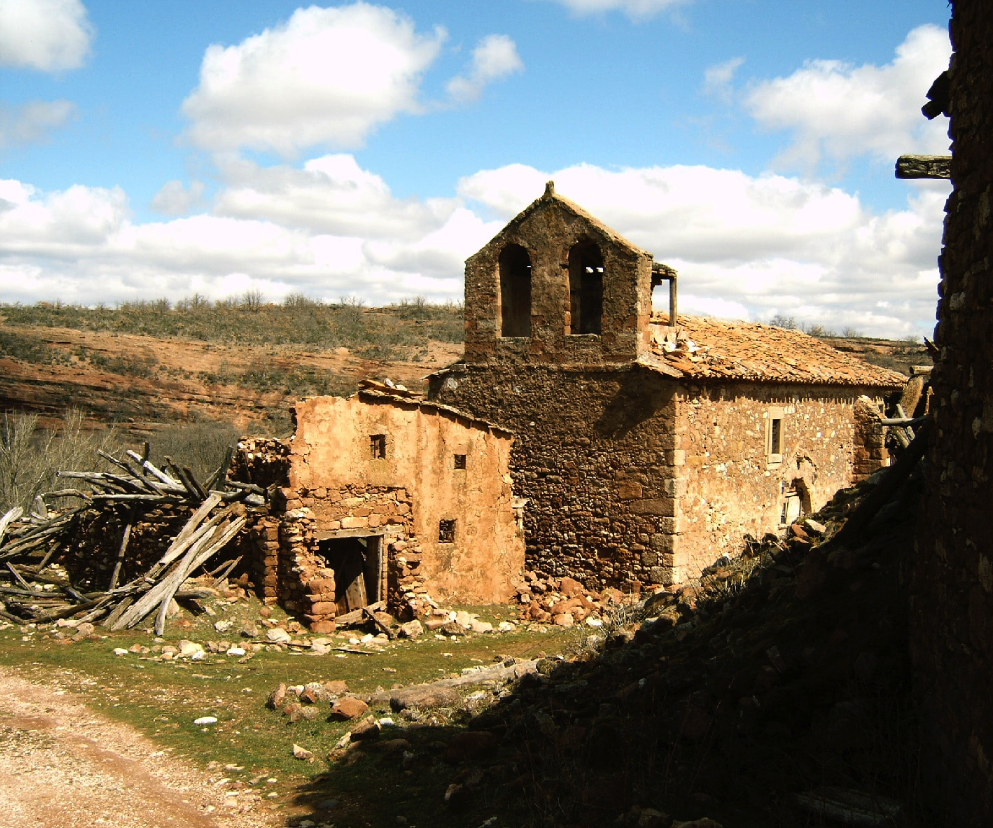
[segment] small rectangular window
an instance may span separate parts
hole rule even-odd
[[[784,409],[780,407],[773,407],[768,410],[766,424],[766,444],[765,448],[768,464],[772,465],[781,464],[785,441],[784,426]]]
[[[457,470],[466,470],[466,460],[467,456],[464,454],[454,454],[454,468]]]
[[[769,453],[773,455],[782,455],[782,418],[772,418],[770,428],[770,448]]]
[[[372,459],[384,459],[386,456],[386,434],[375,434],[370,436],[370,453]]]
[[[439,524],[439,543],[455,543],[456,520],[452,519],[453,520],[441,520]]]

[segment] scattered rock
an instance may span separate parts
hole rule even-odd
[[[402,638],[416,639],[422,635],[425,629],[417,619],[403,624],[399,628],[398,635]]]
[[[419,709],[429,709],[441,707],[449,707],[457,705],[461,699],[458,692],[452,688],[427,685],[417,685],[395,691],[391,694],[390,701],[391,708],[395,711],[399,711],[412,708]]]
[[[336,700],[331,709],[332,716],[340,720],[353,720],[365,714],[369,708],[367,703],[353,696],[346,696]]]
[[[274,710],[281,708],[286,698],[287,690],[285,683],[281,683],[269,695],[266,705],[269,709]]]
[[[457,764],[463,762],[473,762],[495,751],[498,744],[498,738],[492,732],[484,730],[477,731],[467,731],[457,734],[450,742],[443,758],[450,764]]]
[[[314,760],[314,754],[310,751],[294,743],[292,747],[293,756],[299,760],[311,762]]]

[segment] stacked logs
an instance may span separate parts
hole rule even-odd
[[[156,634],[162,634],[168,610],[174,598],[197,597],[182,590],[184,582],[227,546],[248,522],[250,509],[265,505],[265,491],[258,486],[226,479],[233,449],[216,472],[202,485],[188,467],[181,467],[166,457],[167,468],[160,468],[149,461],[147,444],[143,456],[130,450],[120,459],[100,451],[101,456],[116,472],[60,472],[59,478],[75,481],[76,488],[62,489],[40,495],[26,516],[19,506],[0,518],[0,617],[19,623],[43,623],[69,618],[100,623],[114,630],[133,627],[154,614]],[[156,554],[150,557],[147,541],[134,555],[135,538],[149,532],[155,536]],[[74,508],[49,510],[49,502],[69,499],[82,502]],[[110,571],[104,588],[99,588],[95,577]],[[236,561],[226,564],[222,579],[235,567]],[[93,559],[102,557],[101,565],[95,568]],[[122,527],[119,536],[108,527]]]

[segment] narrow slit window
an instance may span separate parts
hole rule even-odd
[[[370,436],[370,453],[372,459],[386,459],[386,434],[374,434]]]
[[[439,543],[455,543],[456,525],[456,520],[452,519],[453,520],[441,520],[439,524]]]
[[[466,462],[467,458],[466,454],[454,454],[454,469],[459,470],[466,470]]]
[[[772,418],[770,428],[770,448],[769,453],[772,455],[782,455],[782,418]]]

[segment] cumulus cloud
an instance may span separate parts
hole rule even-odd
[[[905,153],[942,153],[948,150],[947,123],[943,117],[928,123],[919,112],[934,77],[947,68],[951,49],[946,31],[927,24],[912,30],[897,48],[893,61],[883,66],[868,64],[857,66],[833,60],[812,60],[789,76],[755,84],[747,93],[743,104],[760,125],[769,130],[784,130],[792,134],[791,144],[778,161],[784,167],[814,168],[825,158],[842,165],[852,157],[868,155],[888,162]]]
[[[27,68],[48,72],[56,72],[80,68],[89,55],[95,31],[87,16],[86,8],[80,0],[0,0],[0,65]]]
[[[18,107],[9,107],[0,103],[0,148],[42,143],[48,140],[51,132],[63,126],[78,113],[75,103],[65,100],[54,101],[33,101]]]
[[[876,213],[847,191],[780,175],[751,176],[739,171],[687,166],[608,169],[583,164],[548,173],[522,164],[481,171],[460,181],[450,199],[397,199],[382,178],[358,165],[352,155],[326,155],[302,165],[265,168],[240,160],[220,169],[220,187],[208,212],[159,222],[135,223],[122,190],[78,187],[47,194],[18,181],[0,182],[0,301],[111,301],[165,295],[173,300],[194,292],[217,298],[256,288],[275,301],[295,291],[330,300],[354,294],[375,305],[418,294],[437,300],[461,298],[463,261],[497,233],[504,223],[542,194],[546,180],[554,178],[556,189],[680,272],[680,303],[684,311],[763,321],[778,313],[839,330],[849,327],[889,336],[929,333],[936,300],[937,266],[947,185],[909,186],[911,194],[904,208]]]
[[[468,203],[504,222],[541,193],[541,182],[554,177],[557,192],[577,202],[630,239],[680,271],[681,306],[688,312],[709,313],[763,321],[780,312],[833,328],[855,327],[892,336],[929,332],[936,299],[937,269],[947,188],[919,188],[904,209],[875,214],[855,195],[838,188],[778,175],[750,176],[740,171],[684,166],[610,170],[583,164],[548,174],[520,164],[481,172],[460,181],[458,191]]]
[[[734,76],[739,68],[745,63],[744,57],[736,57],[707,68],[704,73],[704,93],[726,102],[730,102],[732,98]]]
[[[373,129],[402,113],[419,111],[418,94],[423,73],[436,59],[447,34],[440,27],[427,35],[418,33],[412,20],[397,11],[360,2],[344,7],[298,9],[287,22],[251,37],[234,46],[210,45],[203,58],[198,88],[183,102],[183,111],[191,122],[187,135],[194,144],[210,150],[233,150],[244,147],[292,156],[304,147],[319,146],[342,148],[360,147]]]
[[[177,217],[185,215],[195,208],[202,205],[205,186],[201,181],[192,181],[188,188],[181,180],[171,180],[165,184],[153,198],[150,205],[153,210],[164,215]]]
[[[494,34],[484,37],[473,51],[472,60],[467,74],[458,76],[450,80],[447,86],[448,93],[457,103],[467,103],[478,99],[486,86],[491,82],[524,70],[524,65],[518,53],[515,42],[507,35]]]
[[[550,0],[565,7],[574,13],[580,15],[586,15],[611,11],[620,11],[633,20],[647,19],[663,11],[693,2],[693,0]]]

